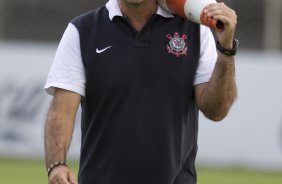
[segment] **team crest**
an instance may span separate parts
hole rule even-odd
[[[181,37],[180,35],[177,31],[173,36],[171,34],[167,34],[166,37],[167,38],[170,40],[166,47],[167,47],[168,53],[170,53],[176,56],[177,58],[182,55],[186,55],[188,49],[185,41],[187,38],[187,37],[184,33]]]

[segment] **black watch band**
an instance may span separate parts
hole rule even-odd
[[[217,50],[221,53],[228,56],[235,56],[237,52],[239,42],[236,38],[235,40],[234,38],[233,43],[232,49],[227,49],[222,46],[219,42],[217,39],[216,46]]]

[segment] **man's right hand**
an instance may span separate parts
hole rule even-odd
[[[48,180],[48,184],[78,184],[78,183],[76,179],[74,173],[67,167],[62,165],[53,169],[50,174]]]

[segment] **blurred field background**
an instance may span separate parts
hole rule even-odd
[[[198,184],[281,184],[282,178],[282,173],[280,172],[258,171],[234,168],[222,168],[198,167]],[[32,184],[47,183],[47,178],[44,166],[43,168],[44,162],[41,160],[0,160],[1,183],[6,184]],[[73,169],[76,174],[78,170],[77,163],[74,161],[69,163],[69,167]]]
[[[232,109],[229,116],[221,124],[215,124],[208,121],[201,115],[200,119],[199,142],[199,151],[197,163],[199,184],[282,184],[282,82],[282,0],[222,0],[236,10],[238,17],[238,26],[236,36],[240,41],[240,48],[237,59],[238,66],[237,71],[239,96],[238,101]],[[44,162],[43,139],[43,128],[50,97],[43,93],[43,87],[58,43],[69,21],[76,16],[83,13],[94,9],[104,4],[107,0],[51,0],[47,1],[35,0],[0,0],[0,184],[30,184],[47,183],[46,171]],[[78,114],[74,135],[69,157],[69,165],[77,173],[80,139],[79,122],[80,114]]]

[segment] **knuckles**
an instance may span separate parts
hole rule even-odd
[[[55,184],[57,181],[55,177],[53,177],[49,179],[49,184]]]

